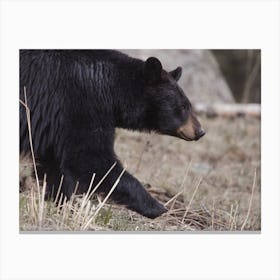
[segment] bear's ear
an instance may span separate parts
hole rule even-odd
[[[150,84],[154,84],[160,81],[161,77],[162,69],[162,65],[160,61],[156,58],[155,57],[151,57],[147,59],[144,64],[144,76],[146,81]]]
[[[172,77],[177,81],[179,80],[182,74],[182,67],[177,67],[176,69],[170,72],[169,72]]]

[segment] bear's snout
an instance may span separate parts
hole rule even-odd
[[[201,126],[195,115],[191,112],[188,119],[187,120],[182,126],[178,128],[176,132],[176,136],[187,141],[191,141],[195,140],[196,141],[198,140],[205,135],[205,132],[203,128],[201,128]]]

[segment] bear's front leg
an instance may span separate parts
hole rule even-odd
[[[118,185],[112,194],[111,198],[116,202],[124,205],[129,209],[135,211],[140,214],[147,217],[151,218],[155,218],[166,212],[167,210],[165,207],[149,194],[138,180],[127,172],[125,172],[120,180]],[[120,165],[115,169],[121,171]]]

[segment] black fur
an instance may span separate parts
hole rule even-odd
[[[174,131],[186,121],[191,105],[185,95],[176,82],[181,76],[182,69],[177,69],[169,73],[163,70],[159,61],[155,58],[150,58],[145,62],[135,59],[116,51],[102,50],[20,50],[20,99],[24,100],[23,88],[26,87],[27,95],[27,102],[31,112],[32,135],[35,155],[39,162],[41,176],[47,172],[48,192],[50,196],[56,194],[61,174],[64,174],[64,182],[61,190],[68,199],[73,192],[77,181],[79,181],[79,193],[85,192],[89,185],[92,174],[96,173],[96,183],[100,180],[113,163],[118,162],[109,175],[101,185],[98,191],[107,193],[123,169],[114,152],[114,139],[115,127],[119,127],[136,130],[154,131],[165,134],[174,135]],[[152,198],[137,179],[125,172],[112,196],[115,201],[147,217],[154,218],[165,212],[164,206]],[[25,110],[21,105],[20,110],[20,151],[30,151]]]

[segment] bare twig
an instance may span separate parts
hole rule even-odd
[[[46,180],[46,174],[44,174],[43,185],[41,200],[39,207],[40,207],[39,212],[39,229],[41,229],[42,225],[43,218],[44,208],[44,198],[46,190],[47,181]]]
[[[245,219],[242,225],[240,230],[242,231],[244,228],[246,224],[250,214],[252,205],[253,196],[255,187],[256,179],[256,169],[255,169],[253,182],[251,194],[250,198],[249,203],[247,214]]]
[[[98,183],[89,195],[89,198],[93,197],[92,196],[101,184],[112,170],[115,166],[116,166],[117,162],[115,162],[106,173]]]
[[[120,174],[116,181],[115,180],[114,184],[109,192],[97,209],[94,214],[88,221],[85,225],[84,224],[82,228],[84,231],[95,218],[98,214],[99,212],[102,208],[110,196],[117,186],[121,178],[125,171],[125,169],[123,169],[123,170]]]
[[[186,217],[189,210],[192,202],[197,191],[200,184],[202,180],[202,178],[200,178],[196,186],[190,201],[187,207],[186,206],[186,210],[183,216],[181,223],[184,223],[185,217]]]
[[[232,221],[230,228],[230,231],[233,230],[233,225],[235,230],[236,228],[236,217],[239,206],[239,204],[237,204],[235,209]]]
[[[83,197],[82,202],[77,212],[77,214],[74,220],[76,220],[76,224],[78,224],[82,213],[83,210],[84,212],[84,208],[87,204],[89,200],[89,194],[93,184],[95,176],[95,173],[93,173],[90,183],[89,187],[86,194]],[[73,199],[75,194],[75,192],[72,196]]]
[[[60,181],[60,182],[56,196],[54,202],[56,204],[58,200],[58,199],[61,189],[64,177],[64,175],[62,175]]]
[[[185,190],[184,187],[185,182],[187,177],[189,173],[190,168],[192,163],[192,159],[191,159],[187,167],[185,173],[184,171],[184,176],[181,184],[179,189],[181,190],[176,194],[168,201],[163,205],[166,206],[173,201],[173,203],[170,209],[170,210],[173,209],[175,203],[177,198],[182,194],[183,194]]]
[[[211,230],[214,230],[214,226],[215,212],[215,202],[213,198],[212,202],[212,206],[211,221]]]
[[[171,203],[171,202],[175,200],[182,194],[183,194],[183,191],[180,191],[176,194],[169,200],[163,205],[166,206]],[[172,210],[173,207],[172,206],[170,210]]]
[[[40,188],[38,174],[35,159],[34,151],[33,147],[32,134],[31,125],[30,110],[28,106],[27,101],[26,87],[24,85],[24,93],[25,101],[24,103],[21,99],[20,102],[24,107],[25,107],[27,120],[28,130],[29,140],[31,152],[33,164],[35,175],[37,187],[38,194],[39,200],[40,202]]]

